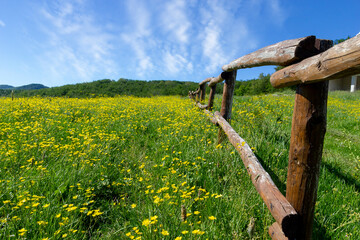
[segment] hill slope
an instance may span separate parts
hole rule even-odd
[[[0,85],[0,89],[7,90],[36,90],[38,89],[49,88],[41,84],[27,84],[29,85],[25,85],[17,87],[16,87],[9,85]]]

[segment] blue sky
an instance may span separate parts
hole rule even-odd
[[[332,40],[355,35],[360,32],[360,0],[335,1],[331,0],[197,0],[66,0],[57,1],[33,0],[0,0],[0,84],[8,84],[18,86],[33,83],[39,83],[49,86],[57,86],[97,80],[107,78],[116,80],[120,78],[147,80],[175,80],[199,82],[208,77],[220,75],[222,66],[241,56],[263,47],[280,41],[312,35],[325,39]],[[262,67],[238,71],[237,79],[248,80],[256,77],[262,72],[272,74],[274,67]]]

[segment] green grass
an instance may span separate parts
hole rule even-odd
[[[229,143],[216,144],[218,128],[210,122],[203,112],[194,107],[190,100],[178,97],[160,97],[148,98],[118,97],[89,99],[41,98],[0,99],[0,239],[7,239],[250,239],[247,230],[251,218],[255,219],[253,239],[270,239],[267,230],[274,220],[254,188],[238,154]],[[359,92],[353,93],[330,93],[328,108],[328,125],[326,134],[317,203],[315,213],[314,239],[360,239],[360,200],[359,196],[360,178],[360,131],[358,123],[360,119]],[[263,96],[234,98],[232,126],[250,145],[281,191],[285,193],[288,154],[294,96],[288,93]],[[182,218],[181,208],[186,208],[186,222]],[[220,99],[216,98],[216,107],[220,107]]]

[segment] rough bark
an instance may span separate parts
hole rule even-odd
[[[203,102],[205,100],[206,90],[206,84],[202,84],[201,86],[200,84],[200,102]]]
[[[235,70],[236,71],[228,72],[220,74],[224,76],[222,76],[225,80],[225,82],[223,90],[222,103],[220,112],[223,118],[230,122],[231,118],[232,108],[233,99],[235,84],[236,77],[237,71]],[[218,144],[219,144],[226,138],[223,131],[219,128],[218,137]]]
[[[223,71],[232,71],[237,69],[268,65],[276,65],[287,66],[294,63],[298,62],[308,57],[318,53],[318,51],[315,47],[316,36],[309,36],[307,37],[301,38],[283,41],[263,48],[242,57],[241,57],[222,67]]]
[[[269,234],[273,240],[288,240],[288,239],[284,234],[281,229],[278,223],[276,222],[270,226],[269,229]]]
[[[212,77],[210,77],[203,80],[203,81],[199,83],[200,86],[207,83],[208,81],[209,83],[212,79]]]
[[[296,64],[287,67],[276,72],[272,75],[270,80],[273,87],[278,88],[295,85],[303,83],[310,83],[340,78],[351,75],[355,75],[360,73],[360,33],[358,35],[337,45],[318,55],[306,59]]]
[[[213,107],[214,100],[216,91],[216,88],[217,84],[216,84],[212,86],[210,90],[209,98],[208,103],[208,110],[210,110],[211,111]]]
[[[328,96],[328,81],[305,85],[298,85],[296,92],[295,103],[293,113],[291,137],[287,181],[286,197],[301,217],[300,234],[297,239],[311,239],[312,229],[319,176],[320,165],[322,154],[324,137],[326,130],[327,96]]]
[[[272,215],[281,227],[282,230],[287,237],[292,238],[296,236],[299,223],[298,214],[285,197],[281,193],[272,180],[269,174],[264,169],[249,146],[235,131],[219,112],[215,112],[214,116],[217,122],[226,134],[231,143],[239,153],[244,164],[251,178],[251,180],[257,190],[270,211]]]

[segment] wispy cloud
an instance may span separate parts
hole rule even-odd
[[[269,3],[272,15],[274,16],[274,19],[276,23],[282,25],[284,22],[287,16],[286,12],[284,11],[279,2],[279,0],[269,0]]]
[[[111,57],[112,43],[113,37],[96,24],[92,16],[85,12],[82,2],[60,1],[41,9],[41,12],[47,23],[42,28],[48,38],[44,47],[47,49],[43,55],[41,61],[45,64],[47,69],[50,69],[54,79],[63,79],[68,76],[78,77],[80,81],[89,81],[95,75],[102,73],[103,76],[112,73],[116,67]]]
[[[166,51],[163,57],[164,65],[166,69],[168,74],[173,75],[177,74],[181,71],[187,71],[191,72],[193,70],[193,66],[192,63],[179,54],[171,54],[170,52]]]
[[[148,49],[151,48],[151,35],[153,34],[151,30],[151,18],[150,13],[145,6],[145,3],[141,1],[135,1],[129,0],[126,4],[130,17],[128,24],[130,25],[129,30],[120,34],[123,41],[131,47],[135,55],[135,61],[133,66],[131,70],[137,72],[139,76],[145,76],[154,66],[151,58],[148,53]]]
[[[192,25],[188,18],[186,14],[187,8],[185,0],[173,0],[175,1],[170,1],[166,3],[163,11],[162,12],[162,21],[164,29],[170,34],[172,41],[182,43],[184,44],[189,42],[189,30]]]
[[[160,0],[155,0],[150,3],[145,0],[128,0],[112,5],[111,14],[118,13],[119,17],[110,17],[111,21],[99,21],[94,14],[94,9],[86,9],[93,4],[88,4],[87,0],[46,2],[41,11],[43,30],[46,37],[46,42],[41,44],[46,53],[40,55],[43,63],[54,77],[58,79],[76,75],[80,81],[96,79],[96,76],[104,77],[108,73],[113,73],[112,76],[148,79],[169,79],[167,78],[197,80],[196,75],[215,75],[220,73],[222,65],[239,57],[256,48],[258,43],[256,35],[256,29],[251,28],[251,21],[259,16],[260,12],[265,12],[267,16],[281,15],[283,10],[278,0],[231,1],[217,0],[197,1],[171,0],[164,2]],[[109,32],[109,23],[113,28]],[[248,9],[255,10],[249,13]],[[185,78],[189,76],[193,79]]]
[[[0,21],[0,27],[5,27],[6,26],[4,22],[1,20]]]

